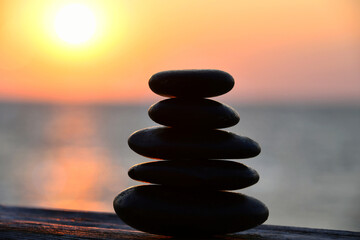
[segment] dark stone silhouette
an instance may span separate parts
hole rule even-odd
[[[153,92],[162,96],[168,97],[197,98],[212,97],[224,94],[231,90],[234,85],[234,80],[231,75],[225,72],[218,70],[178,70],[174,71],[165,71],[157,73],[152,76],[149,81],[149,86]]]
[[[265,205],[259,201],[251,197],[239,193],[220,191],[208,191],[201,189],[188,189],[162,186],[158,185],[143,185],[129,188],[118,195],[114,200],[115,210],[117,214],[123,221],[140,230],[151,233],[169,235],[209,235],[240,231],[254,227],[260,224],[266,220],[268,216],[268,211]]]
[[[249,138],[236,135],[236,134],[220,130],[214,130],[212,129],[199,131],[199,130],[164,127],[151,127],[137,131],[130,136],[128,143],[131,149],[137,153],[146,157],[160,159],[174,160],[211,159],[234,159],[249,158],[257,156],[261,150],[258,144]]]
[[[244,188],[252,185],[258,182],[259,176],[256,171],[240,163],[230,161],[216,160],[193,160],[189,161],[161,161],[149,162],[135,165],[128,172],[130,177],[135,180],[157,184],[182,187],[207,189],[222,190],[234,190]]]
[[[261,224],[268,218],[268,210],[265,205],[258,200],[242,194],[224,191],[240,189],[253,185],[260,179],[256,171],[242,164],[230,161],[217,159],[238,159],[256,157],[261,151],[259,144],[249,138],[225,131],[214,129],[229,127],[239,122],[239,117],[235,110],[221,103],[203,98],[224,94],[231,90],[234,84],[233,78],[227,73],[217,70],[181,70],[161,72],[152,76],[149,82],[150,88],[157,94],[174,98],[161,101],[153,105],[149,110],[149,115],[154,121],[168,127],[151,127],[134,132],[127,141],[131,149],[142,156],[168,161],[160,161],[144,163],[133,166],[129,171],[129,176],[134,179],[159,185],[143,185],[130,188],[120,193],[114,200],[114,209],[118,216],[125,222],[136,229],[155,234],[174,236],[189,235],[200,235],[204,236],[230,233],[245,230]]]
[[[183,128],[207,129],[224,128],[230,127],[236,125],[240,119],[235,110],[230,107],[215,101],[207,99],[195,99],[173,98],[161,101],[151,106],[148,112],[151,119],[156,122],[162,125]]]

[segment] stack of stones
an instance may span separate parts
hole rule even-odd
[[[152,127],[133,132],[128,141],[130,148],[139,154],[149,158],[163,160],[144,163],[133,166],[129,171],[129,175],[132,179],[153,184],[136,186],[127,189],[120,193],[114,200],[114,208],[118,216],[127,224],[137,229],[150,233],[173,236],[184,235],[188,236],[225,234],[249,229],[261,224],[268,218],[268,209],[263,203],[256,199],[239,193],[224,191],[244,188],[255,184],[259,179],[258,172],[240,163],[218,159],[239,159],[255,157],[260,153],[260,147],[256,142],[248,138],[217,129],[229,127],[235,125],[239,122],[239,116],[234,109],[228,106],[205,98],[221,95],[231,90],[234,84],[233,78],[227,73],[217,70],[180,70],[160,72],[152,76],[149,82],[150,89],[157,94],[170,98],[159,102],[151,106],[148,112],[151,119],[166,127]]]

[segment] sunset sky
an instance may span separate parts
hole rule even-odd
[[[0,99],[21,101],[82,102],[104,102],[113,101],[127,103],[143,103],[158,98],[148,87],[148,80],[154,73],[165,70],[180,69],[213,68],[229,72],[235,79],[236,85],[226,98],[234,102],[360,102],[360,0],[227,0],[223,1],[207,0],[184,1],[136,0],[95,0],[79,1],[57,0],[0,0]],[[91,12],[96,26],[89,40],[76,44],[67,42],[59,36],[55,22],[60,10],[69,4],[75,3],[84,6]]]

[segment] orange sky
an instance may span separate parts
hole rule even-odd
[[[360,102],[360,2],[356,0],[233,0],[219,1],[211,0],[177,1],[133,0],[129,1],[105,0],[70,1],[66,0],[1,0],[0,5],[0,99],[5,99],[68,102],[118,101],[123,102],[151,102],[158,97],[148,89],[147,82],[151,75],[161,70],[196,68],[214,68],[224,70],[233,75],[236,81],[235,88],[224,98],[234,102],[261,102],[265,101],[286,102],[310,101],[333,102],[353,101]],[[66,44],[54,34],[53,23],[56,13],[64,4],[72,2],[83,3],[93,9],[99,25],[93,39],[84,44],[76,46]]]

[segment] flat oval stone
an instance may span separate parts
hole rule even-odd
[[[192,130],[163,127],[150,127],[135,132],[129,137],[128,142],[129,147],[134,151],[139,154],[149,158],[175,160],[208,159],[234,159],[249,158],[257,156],[261,150],[259,145],[254,141],[246,137],[236,135],[236,134],[220,130]]]
[[[236,232],[252,228],[263,223],[268,217],[268,209],[263,203],[256,199],[239,193],[220,191],[189,190],[178,188],[171,188],[158,185],[143,185],[129,188],[119,194],[114,200],[114,209],[118,216],[126,223],[132,227],[139,230],[155,234],[174,236],[182,235],[185,236],[222,234]]]
[[[196,188],[206,189],[229,190],[241,189],[252,185],[258,182],[259,176],[256,171],[240,163],[230,161],[214,160],[204,160],[200,161],[161,161],[149,162],[136,165],[131,168],[128,173],[130,177],[135,180],[169,186]]]
[[[159,95],[169,97],[199,98],[210,97],[218,96],[226,93],[232,89],[234,85],[234,81],[233,77],[229,74],[223,71],[217,70],[175,70],[171,71],[165,71],[157,73],[152,76],[149,81],[149,86],[153,92]]]
[[[195,128],[224,128],[236,125],[240,119],[237,112],[229,106],[209,99],[190,99],[175,98],[171,99],[167,99],[159,102],[151,106],[148,112],[151,119],[159,124],[167,126]]]

